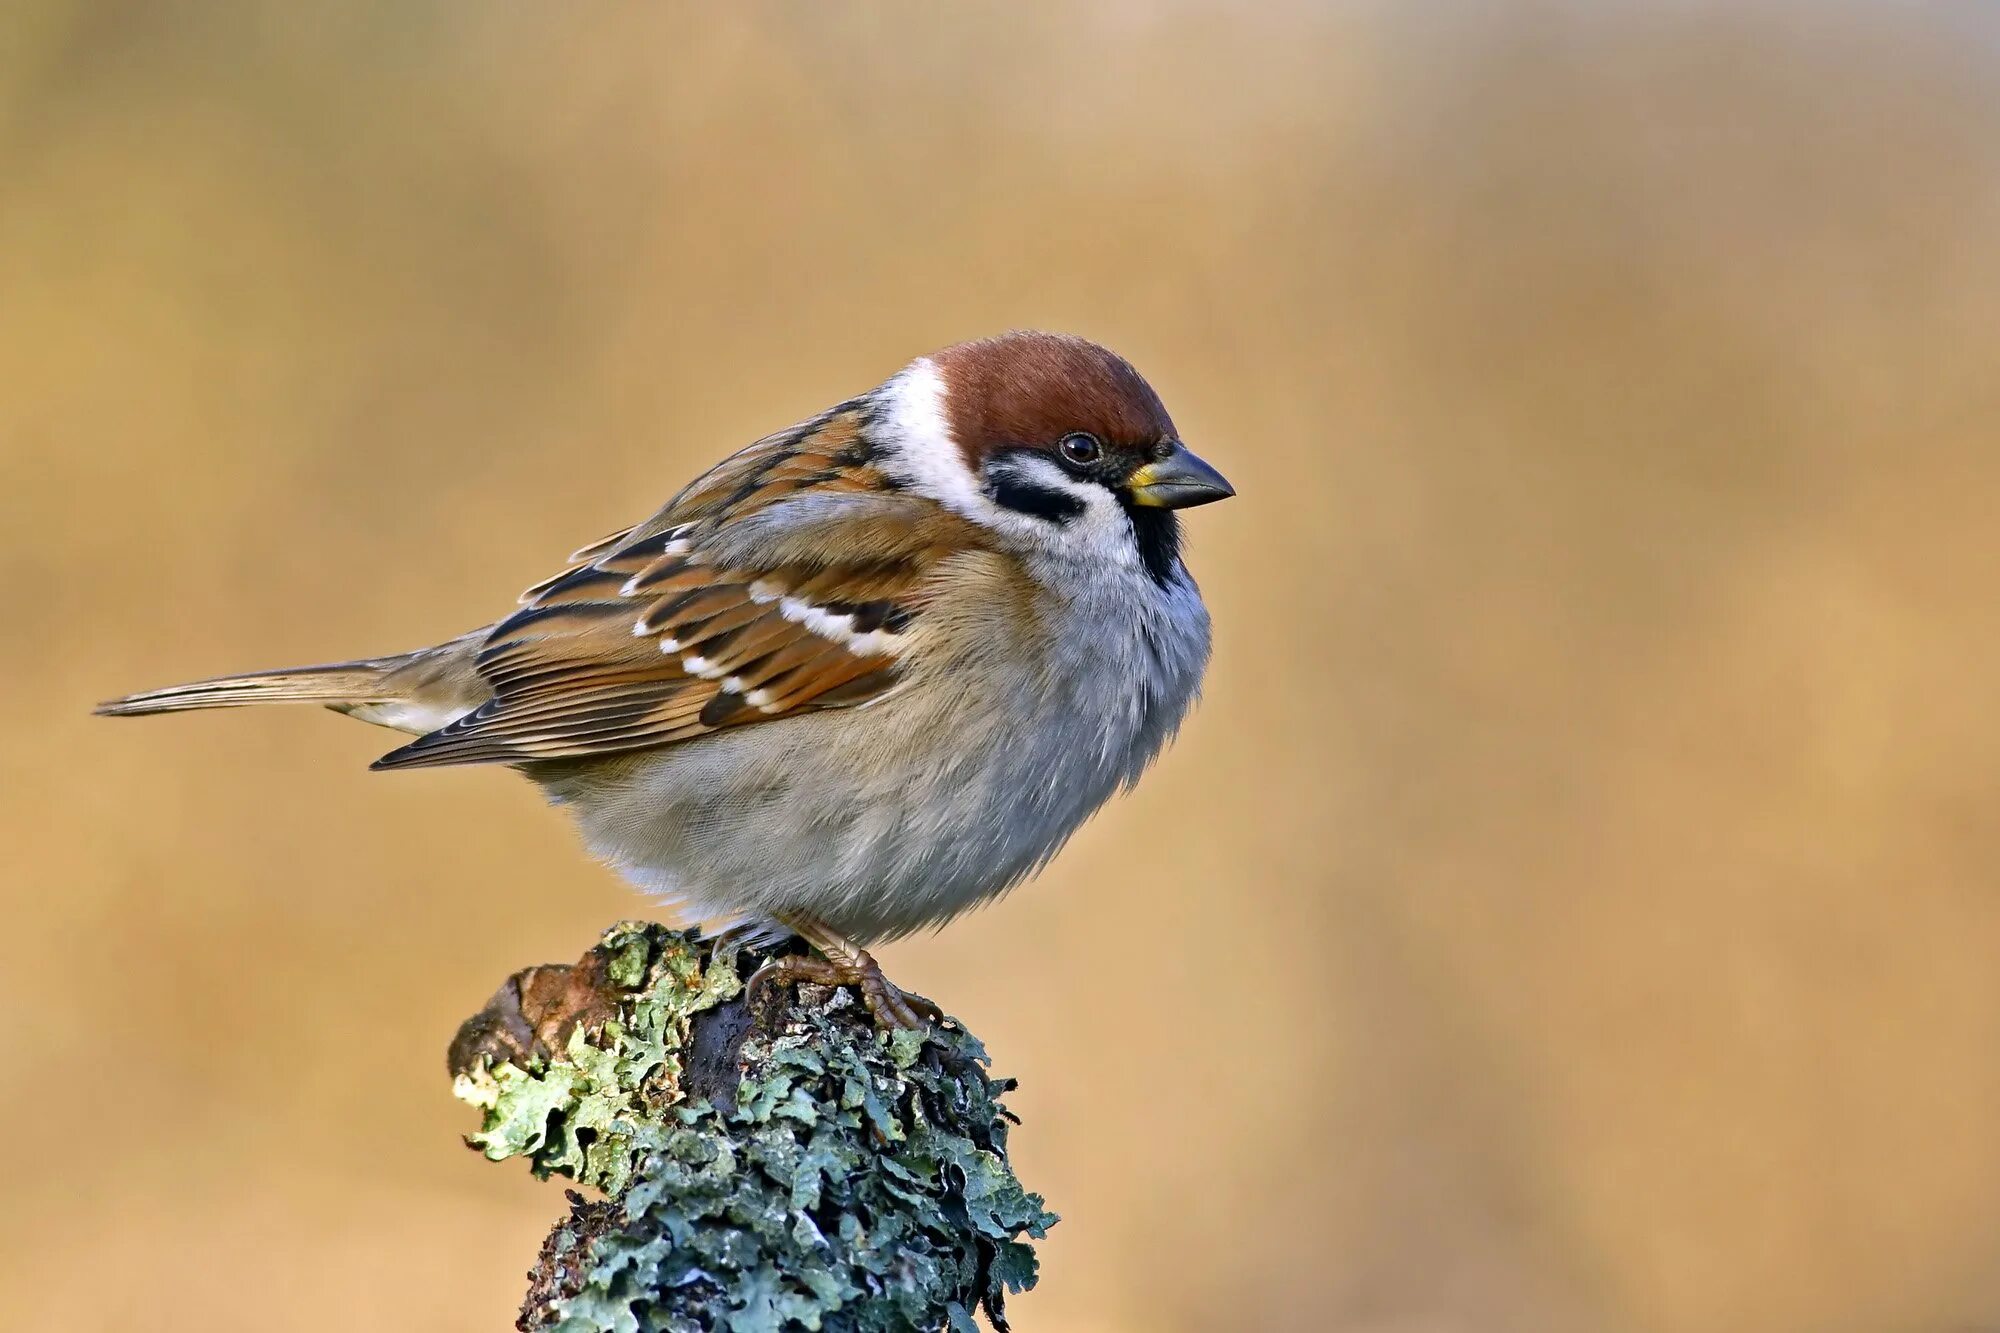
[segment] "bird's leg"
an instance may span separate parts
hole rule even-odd
[[[775,920],[791,930],[822,956],[790,955],[767,962],[752,977],[748,985],[754,1003],[770,986],[785,988],[807,982],[831,986],[849,985],[856,989],[878,1026],[885,1029],[921,1029],[942,1018],[942,1012],[926,998],[905,993],[888,980],[870,954],[812,917],[802,914],[779,914]]]

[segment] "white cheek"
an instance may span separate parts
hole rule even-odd
[[[1138,564],[1138,549],[1132,533],[1130,520],[1115,498],[1101,486],[1085,485],[1076,490],[1086,506],[1083,513],[1058,529],[1049,539],[1051,545],[1070,554],[1093,561],[1129,565]]]
[[[951,435],[945,409],[945,386],[940,372],[928,358],[919,359],[890,379],[879,391],[884,408],[880,427],[892,449],[881,466],[913,489],[969,517],[984,519],[994,506],[983,495]]]
[[[1114,495],[1102,485],[1074,479],[1052,460],[1027,455],[1011,462],[1018,475],[1039,488],[1061,492],[1081,505],[1081,512],[1061,523],[993,506],[1011,522],[1035,551],[1045,555],[1119,565],[1136,565],[1138,554],[1129,519]]]
[[[880,466],[907,486],[988,529],[1030,545],[1038,544],[1038,530],[1049,525],[995,504],[984,492],[984,482],[967,466],[950,430],[945,406],[946,390],[942,376],[930,359],[922,357],[891,378],[879,392],[884,408],[879,426],[889,448]]]

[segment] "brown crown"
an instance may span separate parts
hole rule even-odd
[[[1088,432],[1107,445],[1145,448],[1176,437],[1175,427],[1158,395],[1126,360],[1107,349],[1077,336],[1038,332],[1015,332],[952,346],[932,356],[946,383],[946,411],[952,434],[968,464],[976,469],[990,451],[1008,447],[1048,447],[1069,432]]]

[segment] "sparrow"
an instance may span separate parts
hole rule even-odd
[[[586,845],[641,889],[674,901],[695,918],[809,945],[764,966],[752,989],[811,981],[855,988],[880,1026],[917,1027],[936,1011],[890,984],[866,947],[945,923],[1027,879],[1116,791],[1131,786],[1177,730],[1196,697],[1210,653],[1209,613],[1182,559],[1178,510],[1232,496],[1230,484],[1184,445],[1159,396],[1126,359],[1079,336],[1015,331],[922,356],[871,390],[744,448],[700,476],[651,517],[581,549],[498,622],[416,652],[209,679],[111,699],[96,711],[121,716],[270,703],[314,703],[416,737],[373,763],[387,771],[488,763],[516,768],[575,817]]]

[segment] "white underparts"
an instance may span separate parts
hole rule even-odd
[[[471,710],[466,707],[445,706],[408,699],[341,705],[339,710],[360,720],[414,735],[421,735],[443,728]]]

